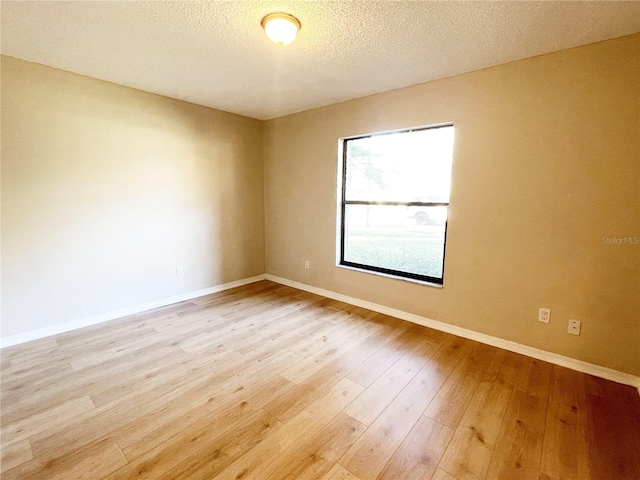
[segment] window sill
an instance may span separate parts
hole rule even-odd
[[[370,270],[338,264],[336,264],[336,267],[348,270],[364,273],[370,274],[387,278],[395,280],[398,280],[412,283],[435,288],[442,289],[444,285],[430,282],[403,277]]]

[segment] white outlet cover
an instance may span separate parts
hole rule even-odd
[[[550,321],[550,309],[540,308],[539,311],[538,321],[541,322],[545,323],[549,323]]]
[[[581,322],[577,320],[573,320],[569,319],[567,333],[578,336],[580,333],[581,326]]]

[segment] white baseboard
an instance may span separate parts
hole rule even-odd
[[[399,310],[327,290],[268,274],[265,279],[278,283],[343,302],[441,331],[531,357],[574,370],[592,375],[619,383],[629,385],[637,388],[640,395],[640,377],[568,357],[470,330]]]
[[[101,323],[134,314],[180,302],[208,295],[259,281],[264,280],[267,276],[264,274],[231,282],[204,289],[154,301],[118,310],[55,325],[19,334],[0,339],[0,348],[12,346],[58,334]]]

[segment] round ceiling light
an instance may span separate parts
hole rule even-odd
[[[272,13],[267,15],[263,18],[261,23],[268,37],[274,42],[280,44],[289,44],[294,40],[301,26],[299,20],[290,14],[282,13]]]

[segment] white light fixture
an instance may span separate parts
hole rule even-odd
[[[282,13],[272,13],[267,15],[263,18],[261,23],[268,37],[274,42],[280,44],[289,44],[294,40],[301,26],[299,20],[290,14]]]

